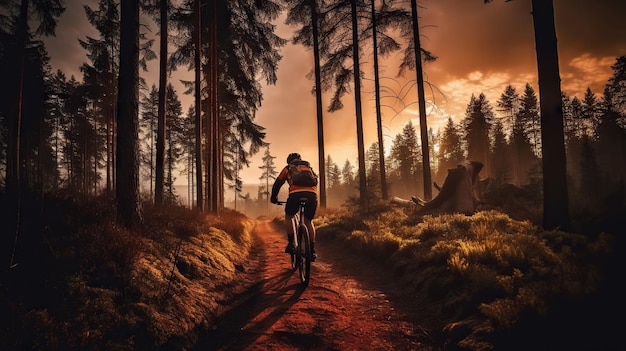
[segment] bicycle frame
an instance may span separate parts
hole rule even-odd
[[[290,255],[291,259],[291,267],[294,271],[298,269],[301,283],[305,288],[308,284],[310,279],[311,254],[309,233],[304,220],[304,210],[308,200],[302,197],[299,201],[299,209],[292,218],[292,228],[294,235],[294,245],[296,249],[295,252]],[[286,204],[286,202],[279,202],[276,204]]]
[[[299,241],[298,243],[299,238],[297,234],[300,228],[300,226],[306,226],[303,221],[304,215],[304,209],[306,205],[306,200],[301,199],[298,212],[292,217],[292,231],[294,234],[294,245],[295,247],[299,247]]]

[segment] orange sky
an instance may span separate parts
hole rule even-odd
[[[481,0],[421,0],[419,13],[423,47],[438,57],[437,61],[424,66],[424,76],[437,90],[425,90],[429,106],[437,105],[435,110],[428,109],[428,127],[437,130],[450,116],[457,122],[464,118],[464,112],[472,94],[485,93],[495,111],[497,101],[507,84],[513,85],[521,95],[526,82],[537,88],[536,62],[530,0],[496,1],[487,5]],[[626,22],[622,19],[626,11],[626,0],[554,0],[562,86],[562,90],[569,95],[581,97],[588,86],[600,98],[606,82],[612,72],[610,67],[618,56],[626,55]],[[276,159],[276,167],[281,167],[287,154],[294,151],[299,152],[317,168],[317,139],[315,97],[310,93],[314,82],[306,77],[313,66],[312,52],[300,46],[287,45],[281,52],[283,58],[279,65],[277,85],[264,88],[264,100],[255,120],[258,125],[265,126],[271,153]],[[85,35],[97,35],[87,23],[81,3],[90,3],[94,9],[96,1],[72,1],[67,2],[68,9],[60,21],[56,38],[46,40],[53,67],[82,80],[78,68],[87,58],[78,44],[78,38],[85,39]],[[352,91],[343,98],[344,110],[333,113],[324,112],[325,152],[341,167],[347,159],[356,167],[357,161],[354,97]],[[388,107],[383,107],[384,143],[387,148],[395,136],[411,118],[418,127],[417,106],[417,93],[413,90],[406,93],[405,104],[409,106],[398,114]],[[376,140],[375,108],[372,85],[365,80],[362,90],[365,150]],[[403,85],[396,79],[397,69],[392,57],[380,60],[387,87],[399,92]],[[241,174],[244,183],[250,184],[258,182],[261,152]],[[365,79],[371,79],[371,57],[362,53],[362,69],[366,72]],[[157,81],[157,63],[153,61],[149,73],[142,73],[150,84]],[[177,88],[185,113],[194,98],[182,94],[182,86]],[[290,28],[278,22],[279,34],[287,39],[290,35]],[[182,67],[175,77],[190,78],[194,75]],[[415,80],[415,72],[406,72],[404,80]],[[186,178],[180,175],[178,182],[184,182]],[[332,92],[323,94],[325,101]],[[153,50],[158,53],[158,40]]]

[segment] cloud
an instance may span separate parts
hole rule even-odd
[[[594,57],[589,53],[585,53],[570,60],[567,64],[568,68],[562,76],[562,91],[568,95],[573,96],[583,97],[588,87],[598,96],[602,95],[604,87],[613,73],[611,66],[615,63],[616,57]]]

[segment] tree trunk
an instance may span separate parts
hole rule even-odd
[[[223,195],[221,184],[221,172],[222,154],[221,141],[222,135],[220,131],[218,99],[218,71],[217,28],[217,1],[211,1],[209,35],[209,62],[208,83],[209,98],[208,115],[208,139],[207,143],[208,147],[208,162],[207,166],[209,182],[209,211],[215,214],[221,212],[222,202],[220,200]]]
[[[21,131],[24,76],[26,61],[26,47],[28,39],[28,18],[29,0],[22,0],[20,10],[17,28],[16,27],[17,41],[19,48],[19,64],[16,85],[16,93],[13,108],[14,116],[9,119],[9,139],[7,145],[6,188],[10,194],[18,194],[21,183]]]
[[[321,208],[326,208],[326,180],[325,157],[323,121],[322,91],[321,82],[319,44],[318,15],[317,11],[316,0],[309,0],[311,13],[311,18],[313,41],[315,73],[316,112],[317,112],[318,159],[319,167],[319,183],[318,187],[319,191],[319,203]]]
[[[474,214],[480,202],[480,195],[482,191],[482,185],[479,178],[479,174],[483,167],[481,162],[467,160],[458,164],[456,168],[450,169],[442,186],[437,188],[440,192],[435,198],[430,201],[425,201],[415,196],[411,198],[412,201],[403,199],[396,197],[392,198],[391,203],[404,206],[413,205],[419,205],[421,213],[462,213],[468,215]]]
[[[416,80],[418,92],[418,97],[420,124],[422,157],[423,161],[424,196],[426,200],[430,200],[432,197],[432,192],[430,162],[430,158],[427,122],[424,88],[424,84],[422,64],[421,53],[421,48],[419,32],[419,26],[416,0],[411,0],[413,27],[413,33],[416,67]]]
[[[195,142],[196,160],[196,207],[199,212],[204,212],[203,185],[202,154],[202,131],[201,108],[201,91],[200,87],[201,77],[201,0],[196,0],[196,11],[195,46],[195,134],[196,138]]]
[[[388,198],[385,163],[383,134],[382,129],[382,117],[380,97],[380,84],[378,64],[378,55],[377,32],[376,20],[375,1],[371,0],[372,29],[373,33],[373,48],[374,70],[375,98],[376,108],[377,130],[379,161],[381,189],[381,194],[383,201]]]
[[[540,100],[543,164],[543,184],[544,194],[543,225],[545,229],[561,228],[565,230],[569,228],[570,222],[568,200],[564,135],[563,128],[563,116],[558,59],[558,52],[554,18],[553,0],[532,0],[532,11],[535,34]]]
[[[167,79],[167,58],[168,52],[167,48],[168,42],[168,11],[167,0],[160,0],[160,61],[159,84],[159,97],[157,133],[156,158],[155,199],[155,204],[163,205],[164,177],[164,153],[165,141],[166,119],[166,101]]]
[[[118,211],[118,219],[126,228],[131,228],[138,224],[140,219],[139,206],[139,184],[138,169],[139,163],[138,140],[138,110],[139,54],[139,5],[138,1],[125,0],[121,1],[120,69],[118,82],[119,86],[117,122],[119,129],[117,136],[117,146],[116,188]]]
[[[368,192],[366,180],[365,158],[364,141],[361,102],[359,52],[358,31],[357,8],[357,0],[351,0],[352,12],[352,33],[354,74],[354,78],[356,121],[357,141],[358,153],[360,206],[362,210],[366,210],[368,206]]]

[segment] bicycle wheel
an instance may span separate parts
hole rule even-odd
[[[298,229],[298,244],[297,248],[298,264],[298,268],[301,282],[304,286],[308,285],[310,278],[311,258],[311,254],[309,233],[307,227],[302,223]]]
[[[296,237],[294,243],[296,247],[296,249],[294,252],[290,254],[290,259],[291,267],[292,271],[294,271],[298,268],[299,264],[299,255],[297,255],[297,250],[299,239],[300,238]],[[292,222],[293,228],[295,233],[296,225],[295,216]]]

